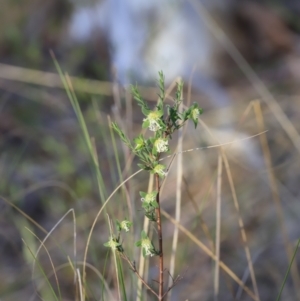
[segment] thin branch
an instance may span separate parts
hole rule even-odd
[[[158,298],[159,298],[158,294],[149,286],[143,278],[138,272],[135,265],[135,262],[132,263],[128,257],[125,253],[120,253],[120,255],[123,259],[127,261],[131,269],[137,276],[146,288],[150,291]]]
[[[169,286],[167,290],[162,297],[163,299],[171,290],[171,289],[177,285],[177,283],[183,279],[183,276],[180,275],[176,276],[175,280],[170,274],[169,272],[169,276],[172,278],[173,282],[171,286]]]
[[[163,245],[162,226],[161,219],[160,200],[160,192],[159,175],[155,173],[155,180],[156,188],[158,192],[156,198],[156,200],[158,204],[158,208],[156,209],[157,219],[158,243],[159,241],[159,295],[158,300],[161,301],[163,300],[163,294],[164,296],[163,289],[163,275],[164,271],[163,254]]]

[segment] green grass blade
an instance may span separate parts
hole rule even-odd
[[[118,255],[117,258],[117,265],[119,276],[120,286],[123,297],[123,300],[126,301],[127,301],[126,289],[125,285],[123,269],[121,258]]]
[[[276,299],[276,301],[279,301],[280,300],[283,289],[287,280],[287,278],[290,272],[290,270],[294,260],[297,253],[298,248],[300,244],[300,237],[299,239],[295,249],[293,256],[286,273],[282,284],[280,290],[280,291]]]
[[[105,199],[105,191],[106,191],[102,175],[100,171],[97,158],[94,149],[86,124],[79,105],[78,100],[75,94],[73,89],[71,89],[70,84],[67,77],[63,73],[61,69],[59,64],[53,54],[52,56],[53,60],[58,73],[62,81],[67,94],[75,112],[82,130],[87,147],[92,159],[95,170],[101,202],[104,203]]]
[[[38,266],[41,272],[45,278],[46,281],[50,289],[51,294],[53,295],[56,301],[60,301],[59,300],[49,280],[43,269],[38,260],[30,248],[22,238],[23,242],[29,251],[33,258],[37,263]]]

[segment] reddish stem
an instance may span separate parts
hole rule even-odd
[[[163,257],[163,246],[162,227],[161,218],[160,205],[160,201],[159,197],[160,193],[159,180],[159,176],[160,175],[156,174],[155,175],[156,188],[158,192],[157,195],[156,200],[158,204],[158,208],[156,209],[157,219],[158,240],[159,242],[159,288],[158,299],[159,301],[163,301],[164,294],[163,289],[163,274],[164,270]]]

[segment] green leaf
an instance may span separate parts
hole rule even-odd
[[[157,208],[159,208],[159,204],[155,201],[153,201],[152,203],[151,201],[151,206],[156,209]]]
[[[146,116],[152,111],[146,107],[144,107],[142,106],[141,110],[144,115]]]
[[[158,111],[159,110],[162,111],[163,109],[163,100],[161,99],[160,98],[156,107]]]
[[[145,212],[145,216],[151,221],[156,222],[157,218],[156,219],[155,211],[151,210],[152,211],[147,211]]]
[[[144,201],[142,204],[142,208],[143,208],[147,211],[151,210],[151,205],[148,203]]]
[[[117,220],[116,222],[118,231],[121,232],[122,228],[120,222]]]
[[[148,128],[150,125],[149,119],[148,121],[147,119],[143,122],[142,126],[143,130],[145,128]]]
[[[140,191],[139,193],[142,198],[146,198],[144,197],[148,194],[145,192]]]
[[[165,80],[164,75],[162,71],[160,71],[158,72],[159,76],[159,82],[158,80],[160,92],[159,96],[160,100],[159,106],[163,107],[162,106],[162,104],[165,98]]]
[[[181,101],[182,94],[183,88],[183,86],[184,84],[182,80],[178,83],[177,84],[177,90],[175,95],[176,97],[175,102],[176,100],[176,105],[178,106]]]
[[[156,156],[157,154],[157,150],[155,146],[153,146],[152,151],[153,152],[151,152],[153,156]]]
[[[141,109],[144,115],[147,116],[148,112],[149,111],[150,111],[146,103],[141,96],[138,90],[137,86],[131,86],[131,91],[134,98],[137,102],[140,107],[141,105]]]
[[[139,169],[147,170],[147,166],[141,163],[136,164],[139,165],[137,166],[141,168]]]
[[[145,145],[144,137],[141,135],[138,136],[138,137],[134,139],[134,142],[136,146],[135,145],[135,150],[139,150],[142,149]]]
[[[115,122],[112,122],[111,127],[112,125],[112,128],[119,136],[124,143],[131,149],[133,149],[132,144],[131,146],[131,142],[128,138],[120,128]]]

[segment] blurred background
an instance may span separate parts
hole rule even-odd
[[[119,123],[131,139],[138,135],[143,117],[130,95],[129,84],[139,84],[142,96],[154,105],[157,97],[157,73],[163,70],[168,88],[180,76],[185,82],[184,102],[197,101],[204,110],[199,128],[186,127],[183,149],[202,148],[221,143],[236,142],[226,146],[225,151],[229,161],[230,173],[223,167],[220,253],[222,261],[253,291],[255,287],[250,276],[244,246],[249,247],[257,283],[256,299],[273,301],[278,294],[299,238],[300,126],[300,3],[296,0],[281,1],[211,0],[172,1],[116,0],[97,1],[59,0],[0,0],[0,191],[0,300],[78,300],[78,288],[74,282],[74,272],[69,263],[69,257],[82,270],[83,255],[92,224],[103,203],[120,182],[137,170],[137,163],[110,130],[111,120]],[[142,172],[119,189],[98,219],[89,247],[86,290],[88,300],[118,300],[115,271],[104,243],[110,234],[106,213],[113,219],[131,218],[135,222],[131,237],[126,240],[130,257],[138,262],[139,254],[132,246],[143,226],[139,190],[146,191],[149,178]],[[215,247],[218,147],[184,153],[183,170],[181,224],[213,251]],[[176,257],[175,275],[185,274],[173,290],[170,300],[218,300],[214,283],[214,261],[185,234],[180,231]],[[96,172],[82,129],[55,67],[50,51],[55,56],[63,71],[69,73],[99,164],[100,176]],[[220,272],[219,300],[254,300],[225,272]],[[172,217],[175,213],[176,162],[174,162],[164,186],[162,206]],[[284,289],[282,300],[300,300],[299,279],[299,256],[297,253]],[[136,280],[124,262],[125,281],[128,288],[128,300],[135,300],[137,289]],[[166,253],[172,241],[174,225],[165,218],[164,225]],[[149,278],[156,278],[155,259],[150,259]],[[239,215],[247,235],[247,242],[243,241],[239,227]],[[52,229],[51,234],[36,256],[41,242]],[[144,292],[143,300],[155,300]],[[235,195],[239,204],[239,213],[234,204]],[[57,224],[72,207],[77,218],[70,212]],[[169,269],[168,254],[165,267]],[[172,147],[176,148],[176,135]],[[266,131],[262,135],[247,138]]]

